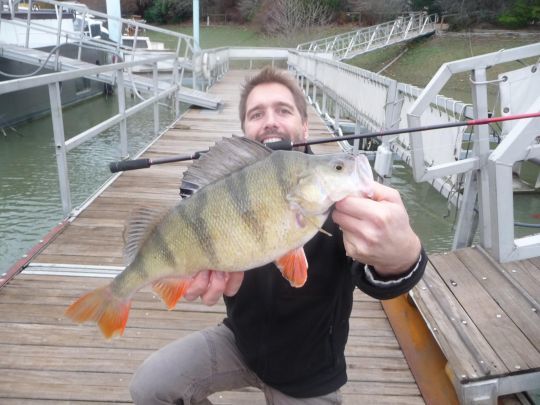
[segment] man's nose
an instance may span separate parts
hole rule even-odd
[[[268,128],[276,128],[278,125],[277,118],[274,112],[273,111],[269,111],[265,116],[265,120],[264,125],[265,129]]]

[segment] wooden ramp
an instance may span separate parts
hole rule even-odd
[[[122,338],[109,341],[104,340],[95,325],[75,325],[63,316],[64,309],[82,293],[107,283],[122,264],[122,230],[131,208],[141,205],[169,206],[177,202],[179,178],[184,166],[179,163],[124,173],[75,219],[62,229],[25,270],[0,291],[0,404],[38,403],[53,404],[74,403],[130,403],[128,385],[133,371],[149,354],[168,343],[196,330],[222,322],[225,312],[223,303],[210,307],[195,303],[181,302],[174,311],[169,311],[149,289],[136,294],[125,334]],[[342,390],[346,404],[423,404],[423,400],[380,303],[357,291],[350,325],[351,329],[347,351],[349,381]],[[210,91],[224,101],[223,107],[215,111],[192,109],[145,153],[146,157],[182,154],[206,149],[221,137],[240,133],[237,109],[240,83],[246,75],[246,71],[232,71]],[[264,404],[262,393],[254,388],[216,394],[211,399],[216,404]],[[310,107],[310,133],[312,138],[329,135],[325,125]],[[332,150],[335,146],[314,147],[316,153]]]

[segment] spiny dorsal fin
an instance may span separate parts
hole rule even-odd
[[[128,220],[124,228],[123,238],[124,240],[124,258],[126,266],[131,263],[144,242],[148,236],[155,228],[168,210],[150,207],[138,207],[132,211]]]
[[[243,137],[234,136],[231,138],[225,138],[213,146],[189,167],[184,174],[180,188],[182,196],[187,196],[192,194],[201,188],[245,167],[265,158],[272,153],[271,149],[256,141]]]

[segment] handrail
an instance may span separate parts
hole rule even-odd
[[[434,32],[439,17],[435,14],[428,15],[422,12],[414,12],[405,17],[400,17],[393,21],[387,22],[353,31],[300,44],[296,47],[297,51],[316,53],[325,53],[329,55],[334,59],[339,60],[350,59],[362,53],[380,48],[389,44],[410,39],[420,35],[424,35]]]
[[[124,158],[128,156],[127,151],[127,134],[125,122],[131,116],[149,106],[154,106],[154,129],[156,137],[159,125],[158,103],[165,98],[171,96],[177,97],[181,84],[174,79],[178,77],[178,65],[175,66],[171,81],[166,89],[160,89],[159,84],[165,83],[157,81],[157,62],[174,59],[175,55],[165,55],[138,61],[126,62],[78,69],[73,71],[58,72],[14,80],[0,82],[0,95],[44,85],[48,85],[55,146],[60,186],[60,192],[64,216],[69,217],[72,210],[71,196],[68,173],[67,153],[83,143],[93,138],[112,126],[120,124],[120,137],[121,153]],[[64,81],[82,77],[98,79],[100,75],[111,73],[115,75],[118,96],[119,112],[108,119],[76,135],[68,141],[65,140],[60,91],[60,83]],[[125,109],[124,70],[132,68],[138,65],[148,65],[149,63],[153,65],[154,86],[147,99],[131,108]],[[179,116],[178,103],[176,103],[176,116]]]
[[[540,53],[540,43],[444,64],[424,90],[386,77],[327,58],[296,50],[290,51],[289,66],[295,71],[306,94],[323,116],[331,114],[328,99],[332,99],[335,128],[339,128],[341,117],[344,111],[353,121],[373,131],[385,128],[414,127],[469,118],[488,118],[487,101],[487,84],[486,69],[497,64],[533,57],[537,60]],[[512,166],[516,161],[540,157],[540,142],[537,137],[540,127],[538,120],[527,119],[521,121],[513,127],[493,152],[489,144],[488,126],[475,127],[474,150],[467,157],[460,156],[463,130],[438,131],[437,136],[424,136],[420,133],[399,136],[391,140],[382,139],[381,156],[388,156],[388,149],[398,154],[412,166],[416,181],[429,181],[452,201],[459,203],[459,217],[453,248],[466,246],[472,239],[476,196],[479,195],[480,235],[481,244],[502,262],[540,256],[540,234],[516,239],[514,233],[512,178]],[[474,105],[471,105],[439,95],[440,91],[453,74],[472,70],[476,88],[473,92]],[[526,111],[512,111],[523,113],[540,111],[540,97],[530,101]],[[534,75],[537,69],[536,65],[523,68],[529,76]],[[322,107],[316,93],[322,89]],[[376,159],[375,172],[382,167]],[[530,87],[531,94],[538,94],[537,89]],[[502,75],[496,82],[505,83]]]
[[[178,43],[172,52],[178,57],[184,53],[184,58],[191,59],[194,52],[193,38],[191,36],[161,28],[152,26],[135,20],[116,17],[97,11],[89,9],[86,5],[67,2],[61,2],[54,0],[40,0],[40,3],[52,5],[58,10],[58,26],[54,28],[41,23],[36,19],[32,19],[31,5],[33,0],[29,0],[29,5],[26,19],[16,18],[14,13],[11,20],[3,20],[0,22],[21,26],[26,28],[26,39],[25,46],[28,47],[28,41],[29,33],[33,30],[56,36],[57,45],[62,41],[80,44],[90,44],[95,47],[99,47],[103,49],[107,49],[111,52],[120,54],[126,51],[136,52],[136,41],[130,46],[126,46],[121,43],[117,44],[111,41],[99,38],[90,38],[84,34],[84,22],[78,30],[66,28],[62,21],[62,10],[78,13],[83,20],[87,16],[97,17],[118,22],[122,28],[124,25],[128,30],[131,26],[134,29],[136,38],[141,31],[149,31],[167,35]]]
[[[474,203],[478,197],[479,202],[480,238],[482,245],[491,252],[501,263],[540,255],[540,235],[523,238],[515,238],[512,179],[512,164],[518,161],[539,155],[539,147],[531,144],[535,141],[539,124],[531,119],[518,123],[494,151],[490,149],[488,129],[483,127],[475,127],[473,157],[448,164],[427,166],[424,153],[422,133],[411,134],[413,175],[417,181],[425,181],[446,174],[468,173],[463,204],[468,208],[460,211],[454,246],[455,248],[464,246],[465,240],[470,239],[470,226],[473,222]],[[500,51],[443,64],[413,104],[407,115],[408,124],[412,126],[421,125],[421,115],[428,107],[437,94],[454,74],[471,71],[474,84],[473,98],[475,107],[475,119],[488,117],[487,102],[487,69],[495,65],[531,57],[538,59],[540,52],[540,43]],[[528,106],[533,111],[540,111],[540,99]],[[533,74],[537,69],[529,69],[529,74]]]

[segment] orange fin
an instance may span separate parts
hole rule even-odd
[[[169,278],[164,278],[157,281],[152,284],[153,290],[161,297],[163,301],[167,306],[169,310],[174,309],[177,303],[183,296],[191,283],[191,279],[182,278],[174,277],[167,277]]]
[[[97,323],[105,337],[109,339],[117,335],[123,335],[124,330],[126,325],[131,304],[131,300],[127,299],[123,300],[114,296],[109,285],[97,289],[84,295],[68,307],[64,314],[74,321],[80,323],[87,321],[92,321]]]
[[[298,288],[303,286],[307,280],[307,271],[308,265],[303,248],[302,246],[290,252],[276,261],[276,265],[281,272],[284,278],[288,280],[293,287]]]

